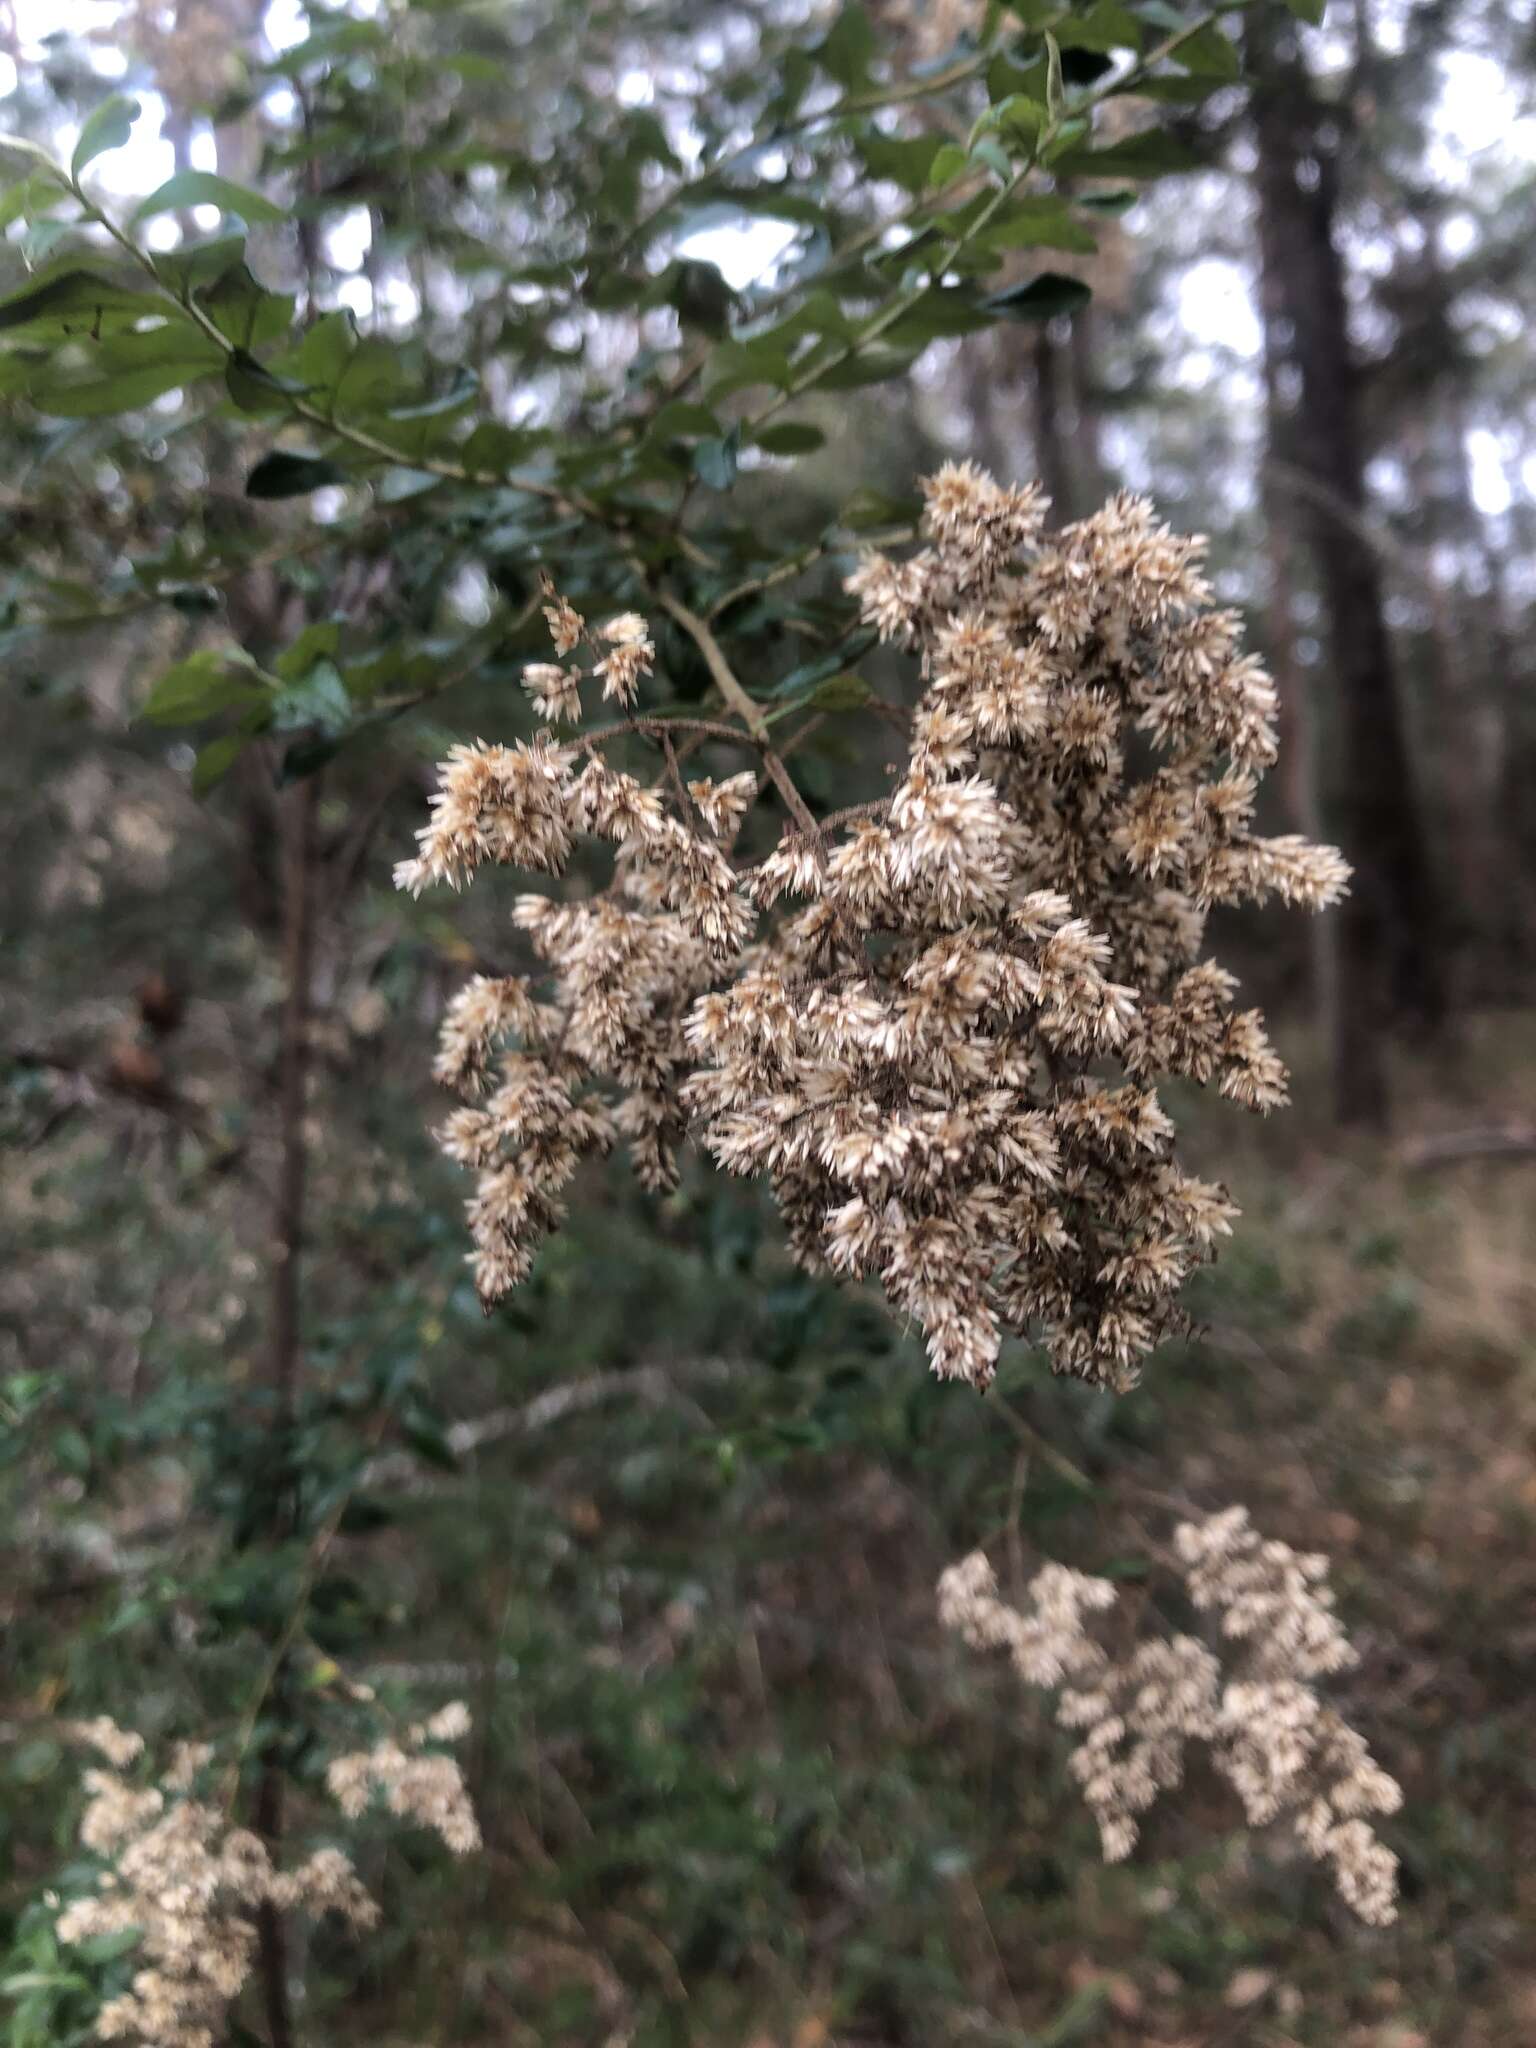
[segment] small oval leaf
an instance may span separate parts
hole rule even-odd
[[[226,214],[237,216],[249,225],[281,223],[286,217],[284,211],[266,198],[214,173],[196,169],[187,169],[173,175],[135,209],[132,220],[139,222],[167,212],[202,205],[215,206]]]
[[[325,485],[344,483],[348,473],[333,460],[312,455],[278,450],[263,457],[247,476],[245,491],[248,497],[260,499],[277,499],[303,495]]]
[[[139,101],[124,95],[113,95],[97,106],[83,124],[71,161],[72,174],[77,178],[97,156],[122,146],[128,141],[132,127],[141,110]]]

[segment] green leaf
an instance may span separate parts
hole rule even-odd
[[[360,340],[352,351],[331,392],[331,410],[356,415],[380,410],[402,394],[403,369],[396,349],[381,338],[369,336]]]
[[[1046,271],[1019,285],[991,296],[985,303],[989,310],[1006,319],[1018,321],[1048,320],[1062,314],[1070,314],[1082,308],[1091,298],[1091,288],[1081,280],[1058,273]]]
[[[39,169],[9,186],[0,196],[0,229],[7,227],[16,219],[41,213],[67,194],[61,173],[52,173]]]
[[[836,23],[814,53],[821,66],[851,94],[867,83],[871,63],[877,48],[876,37],[864,7],[854,0],[844,7]]]
[[[498,421],[482,421],[469,435],[462,448],[460,458],[467,469],[488,474],[504,474],[523,461],[540,445],[537,435],[530,430],[510,427]]]
[[[264,694],[253,680],[254,664],[241,648],[203,649],[160,675],[139,715],[153,723],[173,725],[196,723],[218,711],[261,701]]]
[[[390,466],[381,473],[375,486],[377,499],[380,503],[396,503],[442,487],[444,479],[435,472],[399,464]]]
[[[318,772],[337,756],[341,743],[336,736],[320,734],[303,737],[289,744],[279,764],[276,779],[279,787],[284,787]]]
[[[721,423],[709,408],[695,402],[675,400],[663,406],[651,422],[647,434],[647,439],[660,441],[701,435],[718,436],[721,431]]]
[[[124,95],[113,95],[96,107],[84,123],[71,160],[72,173],[77,179],[90,162],[100,155],[123,146],[129,139],[132,127],[141,112],[140,101]]]
[[[135,223],[172,211],[203,205],[217,206],[223,213],[237,216],[249,225],[281,223],[287,217],[284,210],[259,194],[206,170],[187,169],[173,175],[135,209],[132,218]]]
[[[349,19],[338,16],[318,16],[319,24],[306,40],[286,50],[273,60],[267,68],[297,78],[311,65],[333,63],[337,58],[379,48],[386,38],[386,30],[380,22]]]
[[[967,151],[957,143],[946,143],[938,149],[931,162],[929,172],[929,184],[938,191],[962,175],[968,166],[969,158]]]
[[[710,359],[708,396],[713,399],[761,384],[787,389],[794,379],[788,351],[777,342],[761,337],[750,340],[728,342],[715,349]]]
[[[311,454],[276,450],[262,458],[249,473],[244,491],[248,497],[260,499],[279,499],[303,495],[323,486],[347,482],[347,473],[337,462]]]
[[[1173,61],[1192,74],[1226,80],[1236,79],[1241,73],[1241,65],[1236,48],[1214,23],[1204,23],[1173,52]]]
[[[942,148],[940,136],[894,137],[873,131],[857,140],[856,148],[873,177],[889,180],[914,194],[924,190],[933,179],[933,166]]]
[[[162,319],[156,324],[104,336],[96,348],[96,362],[103,374],[172,365],[184,368],[216,369],[225,360],[218,345],[197,329],[171,319]]]
[[[1200,160],[1184,143],[1163,130],[1150,130],[1142,134],[1126,137],[1097,149],[1075,148],[1054,163],[1057,174],[1100,178],[1152,178],[1199,168]]]
[[[13,1753],[10,1760],[10,1774],[19,1783],[33,1785],[43,1782],[57,1769],[64,1756],[59,1744],[46,1737],[37,1737],[21,1743]]]
[[[812,693],[808,701],[811,708],[828,712],[838,712],[856,709],[868,702],[873,694],[869,684],[858,674],[845,671],[834,675],[819,685]]]
[[[357,344],[357,335],[352,314],[344,309],[325,314],[310,326],[296,352],[285,365],[304,386],[313,392],[332,392],[339,382]]]
[[[1031,247],[1055,248],[1074,253],[1091,254],[1097,250],[1097,240],[1085,226],[1073,217],[1071,205],[1059,196],[1030,196],[1015,201],[994,225],[979,237],[976,246],[992,251]]]
[[[258,416],[284,412],[290,409],[292,398],[303,395],[305,387],[293,380],[278,376],[245,350],[239,348],[226,360],[225,383],[231,399],[241,412]]]
[[[1320,26],[1324,18],[1326,0],[1285,0],[1286,5],[1293,16],[1307,25]]]
[[[143,1938],[141,1931],[133,1926],[91,1936],[72,1945],[76,1954],[85,1962],[99,1965],[113,1961],[138,1947]]]
[[[1040,135],[1045,118],[1043,111],[1036,101],[1022,93],[1013,93],[996,103],[990,111],[990,120],[1006,134],[1027,146],[1032,146]]]
[[[974,143],[971,153],[973,161],[984,165],[995,173],[1000,180],[1006,180],[1012,175],[1013,167],[1006,151],[993,137],[984,135]]]
[[[62,377],[39,385],[29,393],[32,403],[43,413],[62,418],[91,418],[133,411],[211,372],[206,357],[188,359],[107,376]]]
[[[83,269],[60,269],[36,279],[21,290],[0,301],[0,332],[8,332],[18,339],[59,339],[82,334],[95,339],[109,332],[126,332],[147,315],[184,319],[155,294],[130,288]]]
[[[1209,75],[1170,72],[1148,78],[1131,80],[1123,89],[1139,98],[1176,106],[1196,106],[1205,101],[1222,81]]]
[[[1141,26],[1125,7],[1115,4],[1115,0],[1100,0],[1084,16],[1063,18],[1054,24],[1054,32],[1062,49],[1084,50],[1107,55],[1120,47],[1139,51],[1141,44]]]
[[[1046,108],[1048,118],[1052,124],[1059,122],[1064,112],[1065,98],[1060,47],[1055,35],[1047,31],[1045,39],[1047,53]]]
[[[823,446],[826,438],[822,429],[806,422],[783,422],[764,426],[751,436],[755,444],[769,454],[786,456],[811,453]]]
[[[777,700],[801,700],[802,694],[836,676],[842,667],[844,656],[841,650],[816,656],[797,666],[778,681],[770,694]]]
[[[1118,190],[1077,193],[1074,202],[1083,209],[1112,216],[1122,215],[1136,204],[1140,195],[1133,188],[1122,188]]]
[[[38,218],[32,220],[16,246],[24,264],[28,269],[35,270],[48,262],[56,248],[65,243],[74,230],[75,223],[55,218]]]
[[[213,284],[228,271],[242,264],[245,247],[245,234],[242,230],[217,235],[207,240],[155,255],[151,258],[157,276],[178,295],[199,291]]]
[[[306,676],[319,660],[335,658],[340,646],[341,625],[339,620],[332,618],[317,621],[304,628],[288,648],[271,663],[273,672],[285,682],[295,682]]]
[[[988,327],[992,323],[986,305],[977,301],[967,287],[948,287],[930,290],[885,330],[884,341],[894,348],[918,348],[935,339],[964,335]]]
[[[137,410],[168,392],[217,372],[223,359],[215,346],[196,330],[166,320],[155,327],[105,335],[97,345],[91,365],[79,372],[61,370],[48,360],[32,363],[13,385],[42,412],[64,418],[97,417]]]
[[[818,388],[825,391],[860,389],[904,375],[925,343],[905,348],[869,348],[833,366],[816,379]]]
[[[728,491],[736,480],[738,469],[739,431],[733,429],[729,435],[699,441],[693,451],[693,467],[700,480],[711,490]]]
[[[1143,38],[1141,25],[1129,7],[1116,0],[1096,0],[1086,20],[1092,28],[1112,38],[1111,48],[1127,48],[1138,53],[1143,47]]]
[[[660,298],[646,297],[653,303],[670,303],[685,326],[696,328],[714,340],[726,336],[735,296],[716,265],[700,259],[682,259],[670,266],[660,282]]]
[[[344,680],[333,662],[325,657],[315,662],[301,678],[291,683],[274,698],[272,723],[275,730],[290,731],[313,727],[326,736],[335,736],[351,721],[353,707]]]
[[[388,440],[417,459],[452,437],[455,425],[477,402],[480,392],[480,379],[468,365],[459,365],[447,386],[426,397],[413,402],[390,407],[385,417],[389,424]]]
[[[857,329],[831,292],[824,290],[811,291],[792,314],[746,342],[745,346],[784,344],[808,335],[846,340],[852,339]]]
[[[243,261],[226,269],[211,285],[197,293],[197,303],[226,337],[246,351],[274,342],[287,333],[295,310],[292,296],[269,292],[259,285]]]
[[[193,795],[203,797],[224,778],[247,743],[248,736],[243,732],[237,731],[218,736],[198,751],[193,768],[191,783]]]
[[[1090,123],[1085,117],[1072,117],[1062,121],[1053,135],[1046,140],[1040,153],[1042,164],[1052,165],[1081,144],[1090,133]]]
[[[654,287],[654,279],[629,271],[612,269],[596,272],[589,276],[584,294],[586,302],[594,310],[608,312],[623,310],[639,304]]]
[[[1043,52],[1026,65],[1019,64],[1005,51],[1000,50],[991,58],[986,73],[987,95],[994,105],[1013,95],[1023,95],[1043,108],[1045,103],[1046,64]]]
[[[921,505],[914,499],[898,499],[867,486],[856,491],[843,507],[839,523],[853,532],[912,522],[916,517]]]

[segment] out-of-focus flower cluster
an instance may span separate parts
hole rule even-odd
[[[1052,1563],[1034,1576],[1022,1611],[1001,1600],[990,1565],[979,1551],[944,1573],[939,1589],[940,1618],[976,1648],[1005,1648],[1024,1683],[1059,1693],[1057,1720],[1081,1735],[1070,1766],[1097,1821],[1107,1861],[1127,1857],[1137,1840],[1140,1818],[1161,1792],[1180,1785],[1190,1744],[1203,1744],[1255,1827],[1286,1819],[1306,1853],[1329,1866],[1341,1896],[1367,1923],[1388,1924],[1396,1915],[1397,1859],[1377,1838],[1367,1816],[1396,1811],[1401,1787],[1374,1762],[1363,1740],[1320,1696],[1313,1681],[1357,1662],[1334,1612],[1325,1559],[1258,1536],[1240,1506],[1177,1528],[1174,1549],[1194,1606],[1219,1616],[1220,1635],[1236,1648],[1228,1670],[1206,1644],[1189,1635],[1151,1636],[1117,1659],[1090,1631],[1089,1619],[1117,1606],[1114,1584]]]
[[[380,1912],[342,1848],[323,1845],[291,1869],[278,1868],[260,1836],[232,1822],[227,1809],[207,1792],[215,1756],[207,1743],[178,1743],[157,1783],[139,1783],[131,1775],[144,1757],[143,1738],[103,1717],[75,1725],[73,1733],[107,1762],[83,1773],[88,1797],[80,1828],[81,1844],[103,1863],[95,1892],[73,1899],[58,1915],[59,1941],[72,1946],[103,1936],[136,1934],[136,1968],[128,1990],[102,2004],[94,2028],[99,2039],[138,2042],[146,2048],[212,2048],[225,2037],[226,2015],[252,1973],[258,1949],[258,1916],[264,1907],[316,1917],[333,1913],[360,1930],[376,1925]],[[377,1783],[394,1815],[434,1829],[458,1855],[478,1847],[479,1835],[457,1762],[423,1746],[458,1739],[469,1727],[467,1711],[455,1704],[406,1734],[403,1745],[388,1739],[371,1751],[336,1759],[330,1767],[331,1790],[348,1816],[360,1814]]]
[[[408,1728],[402,1739],[387,1737],[368,1750],[348,1753],[333,1759],[327,1767],[326,1785],[344,1814],[353,1819],[363,1815],[377,1792],[392,1815],[434,1831],[454,1855],[467,1855],[481,1848],[481,1836],[458,1760],[440,1750],[427,1750],[427,1743],[456,1741],[469,1733],[470,1717],[462,1703],[454,1702],[425,1722]]]
[[[1273,895],[1317,909],[1341,894],[1348,871],[1335,851],[1253,831],[1256,790],[1275,756],[1274,689],[1241,647],[1236,614],[1212,608],[1198,542],[1175,537],[1129,497],[1048,538],[1039,491],[1001,487],[970,465],[949,465],[925,485],[925,547],[906,562],[869,554],[848,584],[879,636],[919,655],[924,682],[906,767],[888,803],[828,835],[792,827],[764,861],[734,867],[730,846],[760,783],[753,773],[683,785],[674,760],[650,788],[547,732],[519,745],[455,748],[403,886],[462,880],[487,861],[558,875],[583,834],[614,847],[612,886],[580,903],[523,898],[516,913],[548,975],[476,979],[450,1008],[436,1072],[469,1099],[444,1130],[446,1150],[479,1177],[470,1213],[477,1283],[488,1304],[524,1277],[582,1158],[627,1138],[646,1185],[671,1185],[678,1142],[691,1128],[723,1167],[769,1181],[801,1263],[879,1280],[894,1307],[923,1326],[936,1372],[986,1386],[1006,1330],[1043,1338],[1056,1368],[1123,1390],[1157,1341],[1184,1326],[1177,1295],[1236,1214],[1224,1191],[1181,1170],[1155,1083],[1186,1076],[1260,1112],[1286,1101],[1286,1077],[1256,1011],[1237,1008],[1235,978],[1202,954],[1210,907]],[[641,619],[628,613],[591,637],[592,677],[627,710],[655,652]],[[524,677],[545,716],[579,716],[582,669],[541,664]],[[563,598],[546,609],[562,656],[588,631]]]

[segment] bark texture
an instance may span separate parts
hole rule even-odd
[[[1357,872],[1350,896],[1338,912],[1338,980],[1333,1053],[1336,1108],[1341,1121],[1381,1125],[1388,1112],[1386,1049],[1395,1026],[1436,1032],[1447,1012],[1439,891],[1433,874],[1384,612],[1381,563],[1369,536],[1359,389],[1347,322],[1344,266],[1337,240],[1337,168],[1329,131],[1338,120],[1319,101],[1295,30],[1261,9],[1248,24],[1257,156],[1255,176],[1275,400],[1290,411],[1282,429],[1289,460],[1306,487],[1294,491],[1296,525],[1309,550],[1326,623],[1339,837]]]

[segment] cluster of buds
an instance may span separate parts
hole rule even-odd
[[[636,719],[633,693],[655,656],[643,619],[626,613],[592,636],[590,678],[665,749],[667,769],[649,788],[608,765],[595,740],[455,748],[417,855],[396,874],[412,890],[495,862],[558,876],[580,839],[612,847],[611,885],[578,903],[524,897],[515,912],[546,972],[473,982],[449,1010],[437,1072],[469,1099],[444,1130],[445,1149],[480,1177],[470,1209],[477,1283],[488,1304],[524,1277],[582,1159],[627,1138],[646,1186],[671,1185],[679,1141],[692,1132],[723,1168],[770,1184],[795,1257],[808,1267],[872,1279],[925,1331],[935,1371],[985,1387],[1007,1332],[1044,1341],[1055,1369],[1124,1390],[1156,1343],[1185,1327],[1178,1294],[1236,1215],[1223,1190],[1181,1169],[1157,1081],[1186,1077],[1260,1112],[1286,1101],[1286,1076],[1255,1011],[1237,1008],[1235,978],[1202,954],[1212,906],[1273,896],[1318,909],[1341,894],[1349,871],[1335,851],[1252,829],[1258,784],[1276,755],[1274,690],[1201,575],[1199,542],[1175,537],[1129,497],[1049,537],[1039,491],[1001,487],[970,465],[950,465],[925,484],[924,547],[904,562],[869,554],[848,583],[867,622],[921,665],[909,758],[889,799],[830,834],[800,818],[763,860],[733,860],[734,838],[761,785],[756,772],[683,784],[664,722]],[[539,663],[524,678],[544,716],[579,717],[583,669]],[[587,638],[580,614],[551,591],[546,614],[562,657]]]

